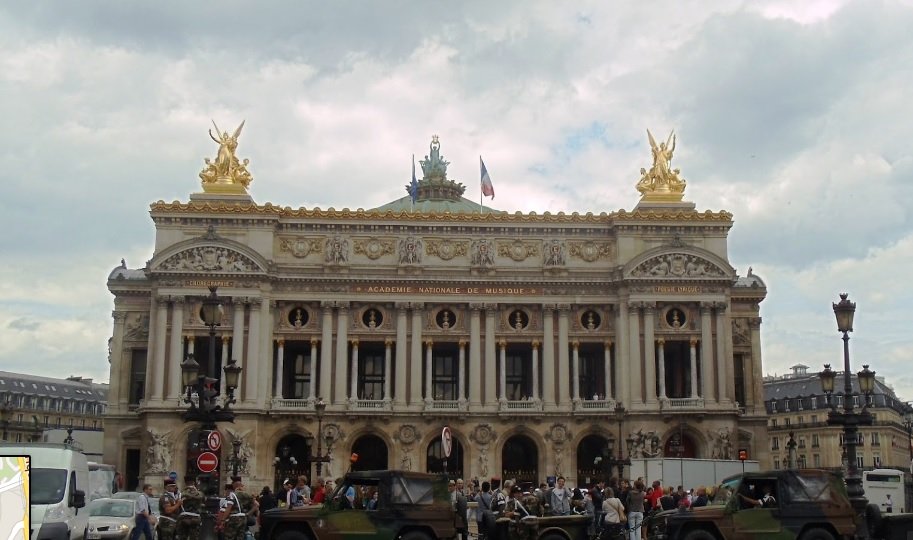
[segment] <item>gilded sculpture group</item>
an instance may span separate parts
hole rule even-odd
[[[651,132],[647,129],[647,132],[653,155],[653,164],[649,171],[641,167],[641,178],[636,187],[641,194],[647,196],[653,194],[679,194],[683,193],[686,183],[680,176],[680,170],[671,168],[671,161],[675,147],[676,140],[674,132],[670,132],[668,139],[664,142],[657,144]]]

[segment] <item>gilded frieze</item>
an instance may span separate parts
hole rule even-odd
[[[297,258],[304,258],[313,253],[319,254],[323,252],[323,247],[319,239],[311,239],[303,237],[296,237],[292,238],[280,238],[280,252],[288,253]]]
[[[429,239],[426,245],[426,254],[436,256],[443,260],[448,261],[458,256],[466,256],[468,247],[466,241],[453,241],[446,239],[441,240]]]
[[[516,240],[512,242],[498,242],[498,256],[508,257],[517,262],[521,262],[530,257],[538,256],[540,252],[538,244],[530,242],[525,242],[521,240]]]
[[[212,271],[235,272],[248,272],[261,270],[259,265],[247,256],[229,248],[214,246],[201,246],[187,249],[173,255],[158,265],[157,270],[174,271]]]
[[[605,242],[597,242],[589,241],[585,242],[571,242],[569,252],[572,257],[578,258],[586,262],[594,262],[600,259],[611,259],[614,255],[615,247],[613,243]]]
[[[660,255],[649,259],[636,267],[630,274],[635,277],[725,277],[725,272],[713,263],[699,256],[680,253],[674,253]]]
[[[375,237],[365,239],[356,239],[354,242],[354,253],[364,255],[372,260],[376,260],[385,255],[392,255],[394,252],[394,240],[389,240],[379,239]]]

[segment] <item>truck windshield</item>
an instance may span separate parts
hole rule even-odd
[[[32,468],[30,472],[30,492],[31,504],[52,504],[60,502],[63,498],[66,492],[67,482],[67,471],[63,469]]]
[[[716,488],[710,501],[710,505],[721,505],[725,506],[735,492],[740,482],[741,478],[735,478],[724,482]]]

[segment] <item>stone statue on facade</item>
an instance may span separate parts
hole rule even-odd
[[[485,268],[489,268],[494,266],[492,241],[488,239],[478,239],[473,241],[471,248],[471,265],[475,267]]]
[[[421,263],[422,257],[422,251],[423,243],[421,239],[410,236],[406,238],[401,239],[399,243],[399,264],[417,264]]]
[[[553,240],[544,242],[543,247],[543,263],[545,267],[555,267],[564,266],[566,263],[566,248],[559,240],[555,239]]]
[[[632,433],[633,444],[631,451],[631,458],[652,458],[657,457],[661,454],[660,439],[655,431],[649,431],[645,433],[641,428],[636,432]]]
[[[726,460],[731,459],[732,453],[732,445],[729,427],[723,427],[714,432],[709,433],[710,437],[713,442],[713,447],[711,457],[713,459],[719,459]]]
[[[647,130],[653,158],[653,164],[649,170],[641,167],[641,178],[635,187],[645,198],[669,201],[680,201],[686,185],[685,180],[680,179],[680,169],[672,169],[671,162],[676,143],[674,131],[670,132],[668,139],[657,144],[651,132]]]
[[[331,265],[344,265],[348,263],[348,255],[349,245],[348,240],[338,235],[336,235],[326,240],[325,251],[325,262]]]
[[[166,473],[170,470],[172,459],[172,455],[171,442],[167,432],[159,432],[153,428],[147,428],[151,438],[151,444],[147,447],[146,474],[161,474]]]
[[[228,431],[233,441],[240,441],[237,458],[238,460],[238,470],[240,475],[249,475],[251,465],[250,461],[253,455],[253,450],[250,443],[249,438],[250,431],[241,432],[228,429]],[[233,456],[228,459],[234,459]]]
[[[213,120],[213,125],[217,131],[215,136],[210,129],[209,134],[212,140],[217,143],[219,147],[216,158],[212,162],[208,157],[204,161],[206,166],[200,174],[204,192],[208,192],[232,194],[245,194],[252,178],[247,168],[249,160],[239,161],[235,154],[238,144],[238,139],[244,126],[244,120],[231,136],[227,131],[221,132]]]

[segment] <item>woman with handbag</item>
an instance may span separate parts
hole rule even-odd
[[[604,515],[603,520],[603,531],[601,535],[601,539],[622,539],[625,535],[625,525],[627,518],[621,501],[616,497],[612,488],[607,487],[604,491],[602,510]]]

